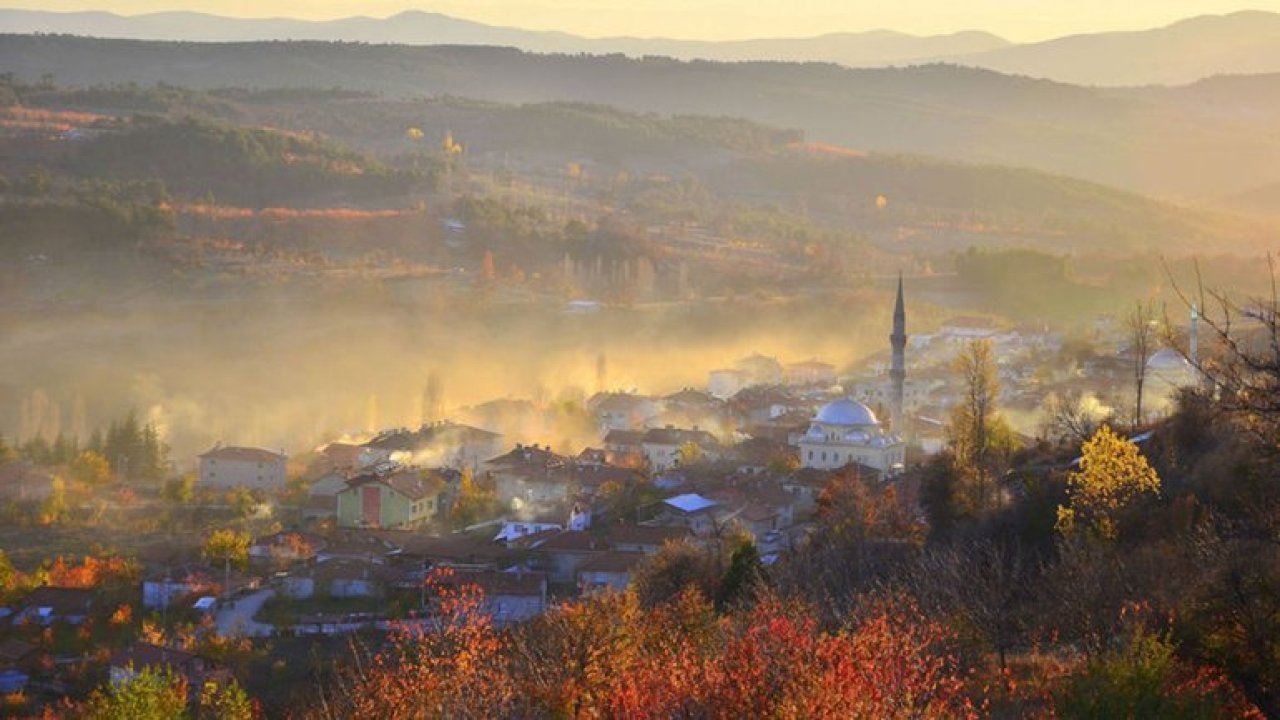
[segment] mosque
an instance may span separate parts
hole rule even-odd
[[[905,444],[899,432],[905,425],[903,406],[905,375],[905,348],[907,342],[902,278],[899,276],[892,331],[890,338],[893,353],[890,374],[892,385],[890,404],[892,430],[886,429],[868,406],[851,398],[839,398],[822,407],[812,421],[808,430],[795,438],[794,444],[798,446],[802,467],[818,469],[835,469],[854,463],[876,469],[887,476],[902,470],[905,458]]]
[[[1171,411],[1180,391],[1185,388],[1199,387],[1203,384],[1200,372],[1196,367],[1198,360],[1198,329],[1199,313],[1197,308],[1193,306],[1191,310],[1188,340],[1188,351],[1185,356],[1177,350],[1170,348],[1164,348],[1155,352],[1146,361],[1144,405],[1158,413]]]

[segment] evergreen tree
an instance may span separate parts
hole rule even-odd
[[[42,435],[38,435],[24,443],[21,449],[21,455],[26,459],[38,465],[45,465],[50,464],[52,457],[52,448]]]

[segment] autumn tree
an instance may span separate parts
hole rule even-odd
[[[482,487],[475,481],[473,472],[469,469],[462,470],[457,496],[450,511],[451,517],[457,525],[466,527],[492,516],[497,512],[497,496],[495,491]]]
[[[50,484],[50,493],[41,506],[40,513],[40,520],[42,524],[49,525],[60,524],[67,521],[70,515],[70,508],[66,495],[66,483],[62,478],[54,477]]]
[[[91,450],[83,450],[75,459],[71,467],[72,476],[78,481],[93,486],[104,485],[110,482],[112,477],[111,469],[107,460],[100,454]]]
[[[961,399],[953,410],[948,431],[953,463],[953,470],[962,490],[962,497],[970,512],[981,512],[989,507],[995,498],[994,487],[999,466],[1014,445],[1012,432],[1004,421],[998,417],[997,402],[1000,390],[997,367],[991,342],[987,340],[976,340],[969,343],[953,362],[952,368],[961,381]]]
[[[696,546],[689,540],[666,542],[658,553],[648,558],[633,571],[632,584],[642,604],[646,607],[651,607],[671,601],[689,588],[697,590],[704,598],[713,599],[716,595],[720,573],[719,565],[714,555]]]
[[[1140,625],[1128,629],[1111,650],[1089,662],[1083,670],[1068,677],[1055,689],[1052,696],[1053,716],[1066,720],[1102,718],[1169,718],[1179,720],[1249,719],[1262,720],[1264,714],[1244,698],[1240,691],[1215,670],[1194,667],[1176,657],[1173,644],[1168,638]]]
[[[144,668],[131,679],[119,684],[111,684],[94,692],[90,697],[82,715],[85,720],[179,720],[189,717],[187,680],[167,669]]]
[[[1118,520],[1124,510],[1141,497],[1158,495],[1162,483],[1136,444],[1118,435],[1109,426],[1102,426],[1083,447],[1079,470],[1071,473],[1068,479],[1069,505],[1059,507],[1056,527],[1065,536],[1083,532],[1107,540],[1113,540],[1119,535]]]
[[[227,683],[208,681],[202,686],[195,720],[253,720],[261,716],[257,706],[234,679]]]
[[[233,565],[239,568],[247,567],[250,538],[246,533],[237,532],[229,529],[221,529],[213,532],[205,542],[202,548],[202,554],[205,559],[212,564],[221,564],[224,569],[224,580],[223,593],[230,593],[230,573]]]
[[[684,466],[694,465],[702,461],[705,457],[705,452],[700,444],[691,441],[681,444],[677,450],[677,456],[679,465]]]
[[[325,696],[319,716],[329,718],[381,718],[387,720],[416,720],[422,718],[487,718],[511,716],[510,707],[515,691],[510,674],[506,670],[507,639],[496,629],[486,607],[483,593],[476,586],[453,582],[447,571],[438,571],[426,580],[432,597],[430,622],[402,624],[392,629],[385,649],[366,654],[359,663],[340,671],[336,687]]]

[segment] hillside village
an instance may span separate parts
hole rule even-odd
[[[948,64],[854,68],[828,64],[540,53],[515,48],[308,41],[211,43],[0,33],[0,542],[0,717],[169,720],[505,718],[1280,718],[1280,332],[1278,75],[1215,76],[1180,86],[1081,86]],[[1275,54],[1262,13],[1106,36],[1107,42],[1160,41],[1228,26],[1255,39],[1232,62]],[[1166,71],[1189,74],[1225,47],[1214,35]]]
[[[1131,402],[1135,352],[1119,321],[1097,323],[1094,354],[1067,347],[1061,335],[1032,328],[1008,328],[987,317],[955,317],[932,333],[907,337],[900,288],[894,347],[845,370],[815,359],[787,363],[755,353],[709,373],[707,389],[686,388],[663,396],[605,389],[586,399],[582,410],[595,424],[596,442],[571,453],[553,451],[550,443],[508,442],[502,433],[445,419],[329,442],[296,458],[278,450],[219,444],[196,457],[192,473],[121,491],[91,512],[119,518],[175,513],[174,501],[207,528],[211,521],[244,530],[215,530],[202,547],[176,527],[166,530],[177,543],[146,547],[87,584],[61,585],[55,573],[27,593],[7,596],[5,691],[52,689],[82,682],[56,669],[72,657],[31,640],[33,633],[92,625],[103,611],[134,607],[168,627],[184,618],[196,649],[199,639],[338,638],[430,621],[424,587],[446,571],[447,583],[479,589],[487,614],[498,629],[530,621],[572,599],[631,589],[655,556],[681,546],[722,557],[745,542],[756,550],[763,571],[810,547],[827,529],[820,517],[834,487],[851,479],[877,488],[909,526],[929,527],[924,470],[953,445],[948,433],[966,390],[956,359],[980,343],[991,351],[1000,407],[1040,418],[1013,442],[1033,454],[1088,439],[1083,430],[1118,414],[1097,409]],[[43,463],[28,444],[21,458],[0,463],[0,492],[13,512],[43,512],[68,494],[51,463],[60,450],[47,446]],[[107,665],[115,682],[146,666],[171,666],[193,680],[230,671],[207,654],[146,638],[163,632],[146,620],[142,638],[115,647]],[[1147,358],[1144,428],[1173,411],[1178,393],[1204,386],[1185,350],[1166,347]],[[1067,409],[1058,398],[1087,398],[1094,404]],[[88,520],[74,504],[63,511],[72,523]],[[75,497],[104,497],[104,491],[80,487]],[[113,427],[109,437],[144,432]]]

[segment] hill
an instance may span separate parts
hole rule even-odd
[[[269,88],[337,87],[401,98],[448,95],[507,103],[566,101],[608,105],[635,112],[738,117],[777,127],[802,129],[809,141],[878,152],[923,154],[980,163],[1031,167],[1146,193],[1196,197],[1219,196],[1280,180],[1280,141],[1271,130],[1280,122],[1280,109],[1266,95],[1222,85],[1214,96],[1201,89],[1099,90],[945,65],[897,69],[850,69],[823,64],[685,62],[656,58],[533,55],[503,48],[383,46],[305,42],[293,43],[189,44],[42,36],[0,36],[0,66],[33,83],[50,74],[62,85],[161,83],[195,88],[240,87]],[[1225,93],[1234,112],[1221,113]]]
[[[1098,184],[1031,170],[806,143],[803,133],[732,118],[632,112],[606,106],[566,102],[517,105],[446,97],[419,101],[340,90],[195,90],[171,86],[70,89],[0,84],[21,103],[0,115],[13,137],[0,142],[0,173],[23,178],[24,164],[38,163],[77,182],[159,182],[182,203],[222,202],[240,208],[348,208],[375,211],[414,207],[434,191],[446,165],[460,169],[458,188],[562,208],[568,203],[586,214],[618,212],[659,230],[681,252],[698,250],[699,242],[677,226],[692,221],[725,237],[739,236],[786,254],[804,237],[841,247],[867,241],[887,252],[927,255],[952,252],[974,245],[1027,247],[1056,252],[1115,254],[1160,252],[1177,255],[1212,249],[1251,253],[1269,242],[1266,226],[1226,215],[1190,210]],[[42,161],[27,136],[40,118],[57,133]],[[466,150],[458,163],[439,156],[439,144],[446,136]],[[557,258],[532,239],[519,252]]]

